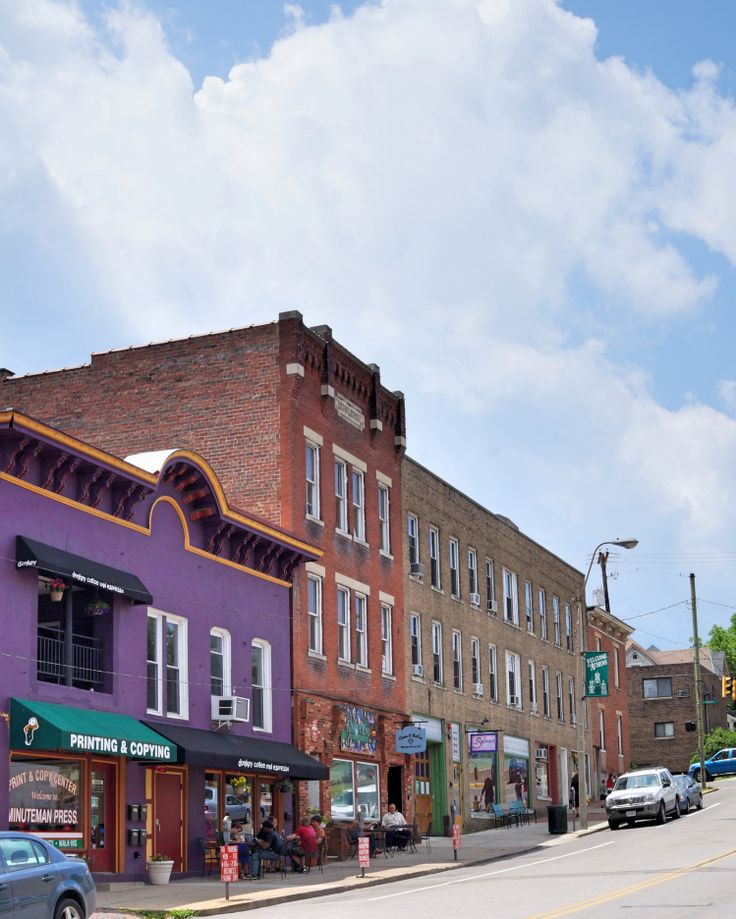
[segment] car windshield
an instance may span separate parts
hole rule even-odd
[[[673,778],[675,783],[679,786],[684,787],[688,785],[688,777],[684,775],[674,775]]]
[[[656,774],[645,774],[643,775],[625,775],[618,778],[613,791],[627,790],[639,788],[659,787],[659,783]]]

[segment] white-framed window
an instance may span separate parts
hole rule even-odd
[[[538,703],[537,701],[536,668],[533,660],[528,660],[528,677],[529,695],[530,711],[536,715]]]
[[[391,550],[390,533],[390,491],[387,485],[379,482],[378,487],[378,510],[379,532],[379,550],[386,554],[390,554]]]
[[[422,667],[421,623],[421,619],[419,614],[410,612],[409,622],[412,668]]]
[[[452,635],[453,674],[453,688],[457,691],[462,691],[463,687],[462,658],[462,641],[461,634],[458,630],[453,630]]]
[[[470,645],[471,657],[471,680],[475,692],[475,687],[481,683],[480,668],[480,643],[478,639],[474,637],[471,637]]]
[[[308,633],[309,650],[319,654],[323,654],[322,587],[322,579],[316,575],[308,574],[307,581]]]
[[[367,598],[363,595],[356,592],[354,596],[355,620],[356,650],[356,663],[362,667],[368,667],[367,604]]]
[[[507,704],[511,707],[522,709],[521,693],[520,662],[520,657],[517,653],[506,651],[506,658]]]
[[[543,707],[543,713],[545,718],[551,718],[550,684],[549,679],[549,669],[546,667],[542,667],[542,685]]]
[[[458,539],[450,538],[449,543],[450,584],[452,597],[456,598],[460,598],[459,559]]]
[[[230,634],[227,630],[215,627],[210,630],[210,658],[211,680],[211,695],[220,697],[231,695],[231,643]]]
[[[616,718],[617,730],[617,750],[619,755],[623,757],[623,719],[621,714],[617,714]]]
[[[413,514],[409,513],[407,516],[407,535],[409,554],[409,560],[411,566],[419,564],[420,560],[419,551],[419,529],[418,518]]]
[[[432,628],[433,681],[438,684],[443,684],[443,666],[442,643],[442,626],[440,622],[432,621]]]
[[[519,622],[518,588],[517,577],[516,573],[503,568],[502,575],[504,594],[504,616],[506,621],[518,626]]]
[[[563,678],[561,672],[556,672],[556,691],[557,717],[559,722],[564,723],[563,690]]]
[[[393,675],[393,657],[392,634],[392,607],[386,603],[381,603],[381,668],[383,674],[389,675]]]
[[[559,598],[553,595],[552,599],[553,617],[554,642],[557,647],[561,647],[561,635],[560,612]]]
[[[179,718],[188,718],[188,624],[186,619],[169,613],[148,609],[148,712]]]
[[[614,684],[616,688],[620,688],[620,671],[619,648],[615,645],[613,649],[614,665]]]
[[[573,643],[572,622],[572,613],[570,604],[565,604],[564,608],[565,620],[566,650],[571,653],[574,651]]]
[[[364,542],[366,533],[365,528],[365,475],[362,471],[353,468],[351,471],[353,522],[353,535],[355,539]]]
[[[348,533],[348,510],[347,477],[347,465],[342,459],[335,459],[334,463],[335,483],[335,491],[336,529],[341,532]]]
[[[599,725],[600,743],[600,750],[605,752],[606,748],[605,723],[604,710],[600,708],[598,714]]]
[[[338,660],[345,662],[350,662],[351,658],[350,633],[350,591],[344,587],[337,587],[337,614],[338,636]]]
[[[532,585],[530,581],[525,580],[523,584],[524,590],[524,601],[526,628],[528,632],[533,633],[534,629],[533,612],[533,596]]]
[[[489,670],[488,674],[489,684],[489,697],[491,701],[498,702],[498,678],[497,655],[497,649],[495,645],[488,645],[489,665]]]
[[[541,640],[548,641],[547,607],[546,609],[546,591],[541,587],[538,591],[538,606],[540,626],[540,636]]]
[[[440,542],[439,531],[435,526],[429,526],[429,547],[430,569],[430,583],[433,588],[441,589],[440,554]]]
[[[263,639],[254,639],[251,646],[252,654],[252,681],[251,722],[254,730],[272,732],[272,692],[271,669],[271,644]]]
[[[306,516],[316,519],[320,519],[320,450],[319,445],[306,441]]]
[[[471,602],[474,602],[476,596],[479,598],[478,583],[477,560],[477,554],[476,550],[472,548],[468,548],[468,576],[469,592],[471,596]]]
[[[573,677],[568,677],[568,704],[570,719],[570,723],[576,726],[577,720],[575,690],[575,682]]]
[[[497,606],[495,596],[495,579],[494,564],[493,560],[487,559],[486,562],[486,600],[488,613],[497,614]]]

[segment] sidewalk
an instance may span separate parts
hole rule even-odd
[[[94,919],[103,919],[104,915],[124,911],[135,917],[137,911],[152,910],[164,912],[175,909],[193,910],[199,915],[209,915],[259,907],[300,899],[316,897],[477,864],[482,864],[539,848],[559,845],[607,826],[604,810],[589,807],[589,830],[581,831],[577,822],[575,832],[570,819],[567,834],[550,835],[546,818],[527,826],[495,829],[464,835],[455,861],[450,837],[431,837],[431,852],[422,843],[417,846],[417,854],[399,853],[389,858],[379,855],[373,859],[363,878],[356,858],[341,862],[329,859],[322,874],[316,868],[306,875],[289,873],[285,879],[278,874],[270,875],[259,881],[240,881],[230,885],[230,900],[225,900],[225,885],[217,877],[191,878],[160,886],[128,883],[110,884],[108,889],[98,888],[98,908]]]

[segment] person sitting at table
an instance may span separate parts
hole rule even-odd
[[[266,860],[275,861],[280,860],[280,838],[274,830],[273,823],[267,819],[262,822],[261,828],[255,838],[251,859],[251,879],[260,879],[261,862]]]
[[[405,849],[411,836],[411,830],[408,826],[402,813],[398,811],[395,804],[389,804],[388,811],[384,816],[382,820],[382,825],[386,830],[386,844],[387,848],[395,847],[402,850]]]
[[[238,850],[239,878],[246,878],[249,874],[251,855],[250,848],[244,828],[242,824],[233,824],[231,834],[231,844],[237,845]]]
[[[293,871],[306,873],[309,869],[306,864],[307,857],[315,855],[317,850],[317,837],[308,817],[304,816],[294,833],[287,836],[287,842],[293,843],[287,850],[292,863]]]
[[[315,832],[317,843],[318,844],[326,838],[325,828],[322,825],[322,820],[320,815],[313,815],[310,819],[310,824]]]
[[[362,829],[360,820],[356,819],[351,822],[348,827],[346,833],[349,844],[357,846],[359,837],[367,837],[369,840],[369,853],[372,858],[375,855],[377,846],[375,835],[372,828],[364,825]]]

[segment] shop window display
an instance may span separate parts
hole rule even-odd
[[[82,780],[82,764],[78,761],[66,761],[14,758],[10,764],[8,829],[33,832],[45,837],[58,848],[68,850],[85,848],[83,835]]]

